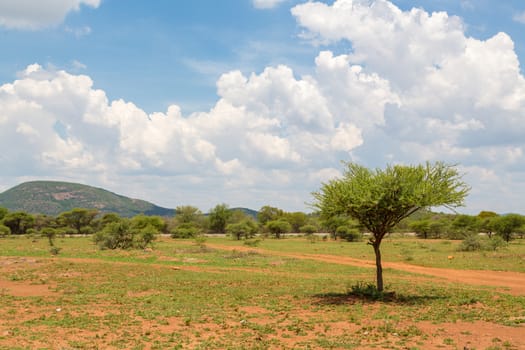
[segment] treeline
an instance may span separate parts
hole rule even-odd
[[[178,206],[174,217],[168,217],[137,215],[131,218],[124,218],[112,213],[101,213],[96,210],[79,208],[64,212],[55,217],[44,215],[34,215],[23,212],[11,212],[4,208],[0,208],[0,237],[11,235],[40,235],[48,238],[51,246],[55,246],[53,240],[56,236],[73,235],[92,235],[95,242],[102,248],[114,249],[119,248],[145,248],[160,234],[170,235],[174,238],[193,238],[205,233],[213,233],[227,234],[238,240],[251,238],[258,234],[279,238],[288,233],[298,233],[309,235],[316,233],[323,233],[329,238],[351,241],[361,240],[364,231],[355,220],[344,216],[324,218],[314,213],[308,214],[301,212],[287,212],[276,207],[262,206],[255,217],[241,210],[231,210],[227,204],[218,204],[206,214],[193,206]],[[471,239],[481,233],[490,238],[494,236],[507,242],[516,237],[524,238],[525,232],[525,217],[517,214],[500,215],[489,211],[482,211],[477,215],[447,214],[421,211],[399,223],[396,227],[395,232],[414,233],[418,237],[425,239],[441,238],[450,239]]]
[[[518,214],[514,214],[498,215],[497,213],[489,211],[482,211],[477,215],[453,214],[434,213],[429,211],[422,211],[401,222],[398,226],[399,232],[414,232],[418,237],[426,239],[436,238],[455,239],[462,239],[481,234],[491,238],[495,235],[507,242],[517,237],[523,238],[525,234],[525,217]]]

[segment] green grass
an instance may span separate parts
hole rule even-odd
[[[398,237],[392,238],[386,237],[381,246],[383,261],[404,262],[421,266],[460,269],[489,270],[525,272],[525,240],[513,240],[506,248],[493,252],[486,251],[474,252],[459,252],[457,249],[461,241],[441,240],[426,240],[414,238],[404,238]],[[366,244],[366,241],[359,242],[321,241],[312,244],[304,237],[298,238],[287,238],[279,240],[273,239],[267,239],[261,242],[258,247],[264,249],[280,252],[290,252],[314,254],[324,254],[340,256],[346,256],[366,260],[374,260],[374,255],[372,247]],[[225,240],[220,238],[210,238],[207,242],[242,246],[242,242]],[[451,255],[454,259],[448,259]]]
[[[427,321],[438,323],[484,321],[507,325],[519,325],[525,318],[525,297],[514,296],[474,286],[461,285],[420,277],[409,283],[415,275],[389,270],[384,275],[389,297],[372,299],[364,286],[374,282],[374,269],[369,269],[238,250],[228,251],[194,245],[191,240],[181,241],[164,239],[156,243],[153,251],[100,251],[86,238],[65,238],[56,240],[62,250],[58,256],[51,258],[46,241],[20,237],[0,240],[0,262],[17,262],[0,265],[5,280],[18,284],[48,286],[52,294],[44,296],[16,296],[0,289],[0,349],[64,348],[81,349],[103,348],[140,349],[146,344],[151,348],[196,348],[260,349],[275,348],[333,348],[358,349],[362,346],[393,349],[424,348],[417,345],[429,337],[418,326],[418,322]],[[341,255],[369,258],[371,249],[364,243],[309,242],[304,238],[278,240],[264,240],[259,246],[266,250],[302,253]],[[401,239],[384,243],[385,261],[403,249],[411,251],[412,263],[417,263],[425,253],[436,257],[453,252],[455,243]],[[207,244],[243,245],[227,239],[209,238]],[[491,257],[480,255],[479,265],[496,266]],[[508,251],[519,255],[524,246],[516,242]],[[448,338],[442,338],[443,346],[461,346]],[[506,265],[506,258],[501,258],[499,263]]]

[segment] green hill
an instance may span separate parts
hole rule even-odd
[[[174,210],[160,207],[144,200],[133,199],[110,192],[106,190],[85,185],[73,183],[48,181],[34,181],[20,184],[0,194],[0,207],[4,207],[12,211],[23,211],[35,214],[45,214],[55,216],[62,212],[77,208],[97,209],[101,212],[112,212],[124,217],[131,217],[139,214],[169,216],[174,216]]]

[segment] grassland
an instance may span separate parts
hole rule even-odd
[[[88,238],[62,238],[57,243],[62,249],[58,256],[52,258],[46,241],[21,237],[0,240],[0,349],[465,349],[525,349],[525,296],[498,285],[451,282],[445,279],[386,268],[385,277],[388,293],[379,298],[368,292],[368,284],[373,283],[374,269],[320,260],[314,256],[349,257],[364,260],[372,259],[371,248],[364,243],[310,242],[304,238],[262,241],[256,249],[222,238],[209,238],[201,245],[189,240],[161,239],[151,251],[99,251]],[[458,253],[455,242],[393,238],[383,242],[384,261],[465,271],[473,270],[525,272],[525,245],[519,239],[503,250],[495,252]]]

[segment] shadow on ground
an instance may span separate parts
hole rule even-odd
[[[434,300],[444,299],[444,296],[430,295],[416,295],[398,294],[394,292],[382,292],[370,293],[370,294],[352,291],[345,293],[331,293],[317,294],[313,296],[313,301],[315,304],[326,305],[338,305],[360,303],[374,303],[379,302],[406,305],[422,305]]]

